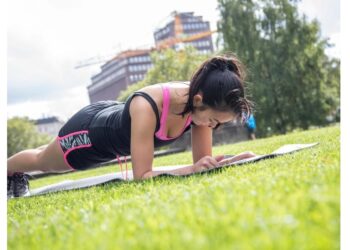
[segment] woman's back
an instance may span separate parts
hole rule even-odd
[[[153,114],[148,115],[155,115],[157,120],[156,126],[154,129],[154,145],[156,148],[170,144],[189,129],[189,125],[191,121],[189,116],[185,119],[178,115],[172,113],[171,108],[172,102],[171,104],[172,95],[181,95],[186,92],[187,85],[181,84],[181,86],[177,84],[157,84],[149,86],[131,94],[125,103],[121,103],[108,101],[109,105],[97,113],[92,120],[90,126],[89,133],[92,143],[96,146],[97,150],[110,155],[111,159],[117,155],[130,155],[131,120],[130,113],[130,105],[135,97],[140,97],[145,99],[151,106],[153,110]],[[178,131],[175,136],[169,136],[168,133],[169,127]],[[173,126],[168,125],[167,120],[175,120],[179,121],[175,124],[171,123]]]

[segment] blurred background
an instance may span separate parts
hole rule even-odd
[[[231,52],[237,55],[246,66],[248,94],[255,104],[254,122],[247,124],[234,123],[214,133],[215,143],[228,143],[285,133],[291,131],[329,125],[340,121],[340,1],[322,0],[289,1],[285,0],[264,0],[248,1],[244,0],[172,1],[131,1],[96,0],[28,1],[8,1],[8,69],[7,82],[8,156],[25,148],[43,144],[54,137],[67,119],[84,106],[97,101],[109,99],[123,101],[133,91],[147,85],[167,81],[188,81],[195,68],[205,59],[215,54]],[[189,146],[188,136],[173,147]]]

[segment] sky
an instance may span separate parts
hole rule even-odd
[[[124,1],[110,0],[30,0],[15,0],[8,1],[7,28],[7,118],[18,116],[28,116],[31,120],[54,115],[66,120],[82,107],[89,104],[87,89],[91,76],[99,72],[99,65],[75,69],[79,62],[98,56],[112,56],[122,50],[153,46],[153,32],[156,28],[161,26],[172,11],[193,11],[195,15],[200,15],[211,24],[211,28],[215,29],[219,17],[216,0],[178,0],[174,1],[164,0],[137,1],[133,0]],[[307,15],[309,19],[317,18],[321,25],[322,35],[329,38],[336,46],[326,52],[332,56],[340,57],[340,5],[339,0],[304,0],[299,5],[301,11]]]

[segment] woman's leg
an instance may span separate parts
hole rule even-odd
[[[30,149],[22,151],[10,157],[7,162],[8,167],[7,172],[8,175],[18,172],[22,173],[25,172],[39,171],[48,172],[63,172],[72,171],[72,169],[65,163],[62,150],[56,140],[53,140],[50,144],[39,147],[35,149]]]

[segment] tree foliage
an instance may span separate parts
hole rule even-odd
[[[151,53],[151,59],[153,66],[147,73],[143,80],[135,84],[129,86],[126,90],[122,91],[118,98],[119,101],[125,101],[129,95],[133,92],[138,90],[146,86],[151,85],[156,83],[176,81],[189,81],[196,68],[209,56],[207,55],[200,55],[196,49],[192,47],[186,47],[180,51],[176,51],[172,49],[168,49],[164,51],[156,52]]]
[[[297,1],[279,0],[218,0],[220,13],[222,18],[218,28],[222,37],[224,50],[234,51],[238,56],[248,67],[250,76],[247,83],[256,106],[256,115],[258,130],[261,134],[267,134],[269,130],[275,133],[284,133],[295,128],[307,129],[312,125],[323,125],[327,123],[326,117],[335,112],[339,106],[339,84],[340,80],[339,67],[339,60],[327,57],[324,50],[329,46],[328,42],[320,37],[320,26],[316,20],[308,21],[305,16],[300,15],[297,10]]]
[[[53,139],[50,136],[37,132],[34,123],[27,118],[22,118],[17,117],[7,120],[7,156],[9,157],[16,153],[26,149],[35,148],[48,143]]]

